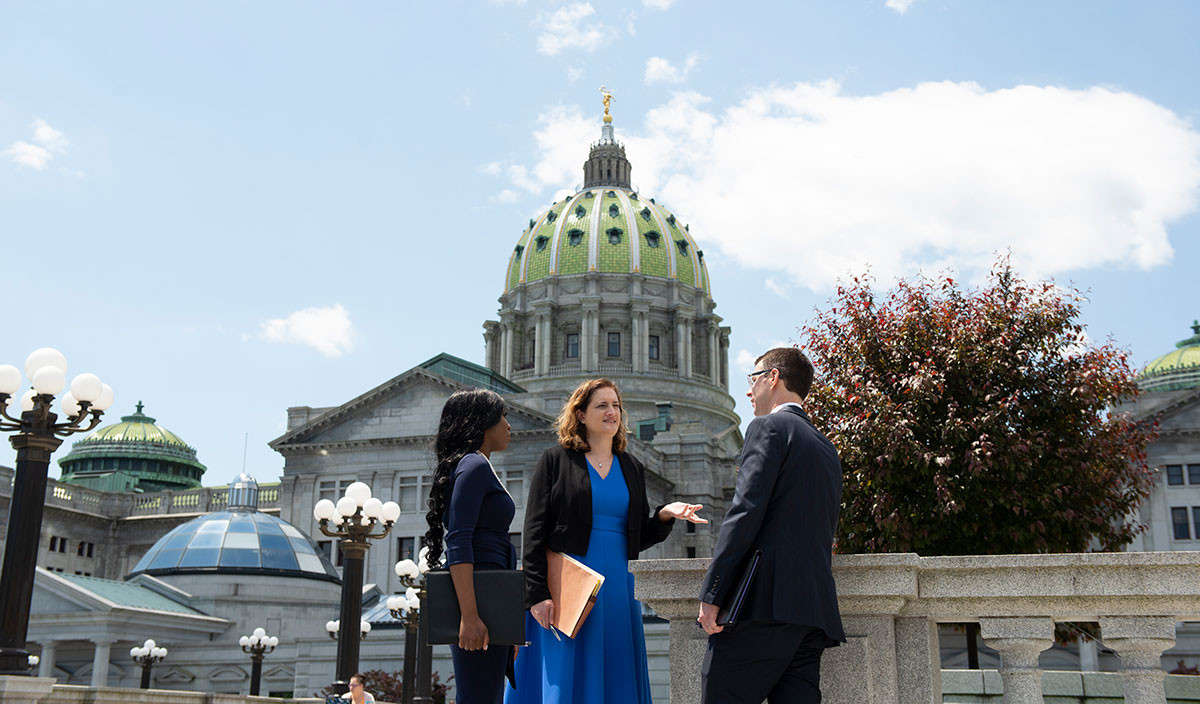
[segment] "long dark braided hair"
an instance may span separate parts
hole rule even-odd
[[[426,518],[429,528],[425,535],[424,544],[429,550],[426,563],[431,566],[439,564],[444,546],[444,518],[449,498],[448,491],[454,469],[462,458],[480,449],[486,431],[498,423],[505,413],[505,404],[500,395],[490,390],[472,389],[457,392],[449,397],[443,408],[434,445],[435,462]]]

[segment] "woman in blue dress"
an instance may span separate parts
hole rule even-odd
[[[636,559],[639,552],[666,539],[676,518],[705,524],[695,513],[703,507],[678,501],[651,509],[647,500],[643,465],[625,451],[627,430],[618,387],[608,379],[595,379],[578,386],[564,406],[557,422],[559,445],[545,450],[531,476],[524,531],[524,562],[529,644],[516,658],[516,687],[506,689],[505,704],[647,704],[651,702],[640,604],[634,598],[633,577],[628,571],[628,560]],[[550,627],[555,613],[546,581],[547,549],[569,554],[606,577],[593,608],[574,640]]]
[[[509,528],[515,512],[514,502],[490,463],[490,454],[507,448],[511,435],[502,398],[493,391],[474,389],[451,394],[443,409],[435,442],[436,461],[427,514],[428,531],[425,537],[429,565],[439,564],[444,542],[447,562],[461,611],[459,644],[450,646],[455,674],[456,701],[460,704],[501,704],[505,673],[513,653],[513,647],[489,646],[487,628],[478,615],[473,577],[475,570],[515,568],[516,555],[509,538]]]

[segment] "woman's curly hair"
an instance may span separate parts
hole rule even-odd
[[[564,405],[557,419],[557,430],[559,442],[564,448],[586,452],[591,449],[586,437],[587,433],[586,428],[578,418],[577,412],[585,412],[594,393],[601,388],[611,388],[616,393],[620,410],[618,431],[613,438],[613,453],[622,452],[626,449],[628,429],[625,410],[619,389],[613,381],[605,378],[597,378],[585,382],[574,390]]]

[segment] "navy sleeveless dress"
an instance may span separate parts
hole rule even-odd
[[[605,576],[594,607],[575,640],[562,635],[561,642],[527,613],[527,631],[531,644],[519,652],[515,665],[517,688],[506,687],[505,704],[651,704],[641,606],[634,598],[634,580],[628,569],[626,528],[629,506],[629,493],[618,460],[614,457],[613,465],[603,480],[589,462],[588,469],[591,483],[593,524],[586,555],[571,555]]]

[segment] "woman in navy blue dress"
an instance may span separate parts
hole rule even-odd
[[[633,596],[634,580],[627,565],[639,552],[667,538],[676,518],[706,524],[696,513],[702,506],[677,501],[651,509],[646,496],[644,469],[637,459],[625,452],[627,431],[619,393],[613,381],[597,378],[578,387],[566,403],[558,419],[559,445],[545,450],[532,475],[526,508],[524,552],[530,645],[516,658],[516,688],[506,690],[507,704],[651,704],[641,607]],[[596,603],[575,639],[549,629],[555,615],[546,580],[546,550],[567,553],[606,576]]]
[[[446,560],[462,613],[458,645],[450,645],[455,674],[456,701],[460,704],[501,704],[504,678],[513,650],[511,646],[489,646],[487,628],[478,615],[473,578],[475,570],[516,568],[516,555],[509,539],[509,528],[515,512],[514,502],[489,461],[492,453],[506,449],[511,439],[503,398],[491,391],[475,389],[453,393],[443,408],[435,444],[436,460],[427,516],[429,529],[425,537],[429,565],[439,564],[445,542]]]

